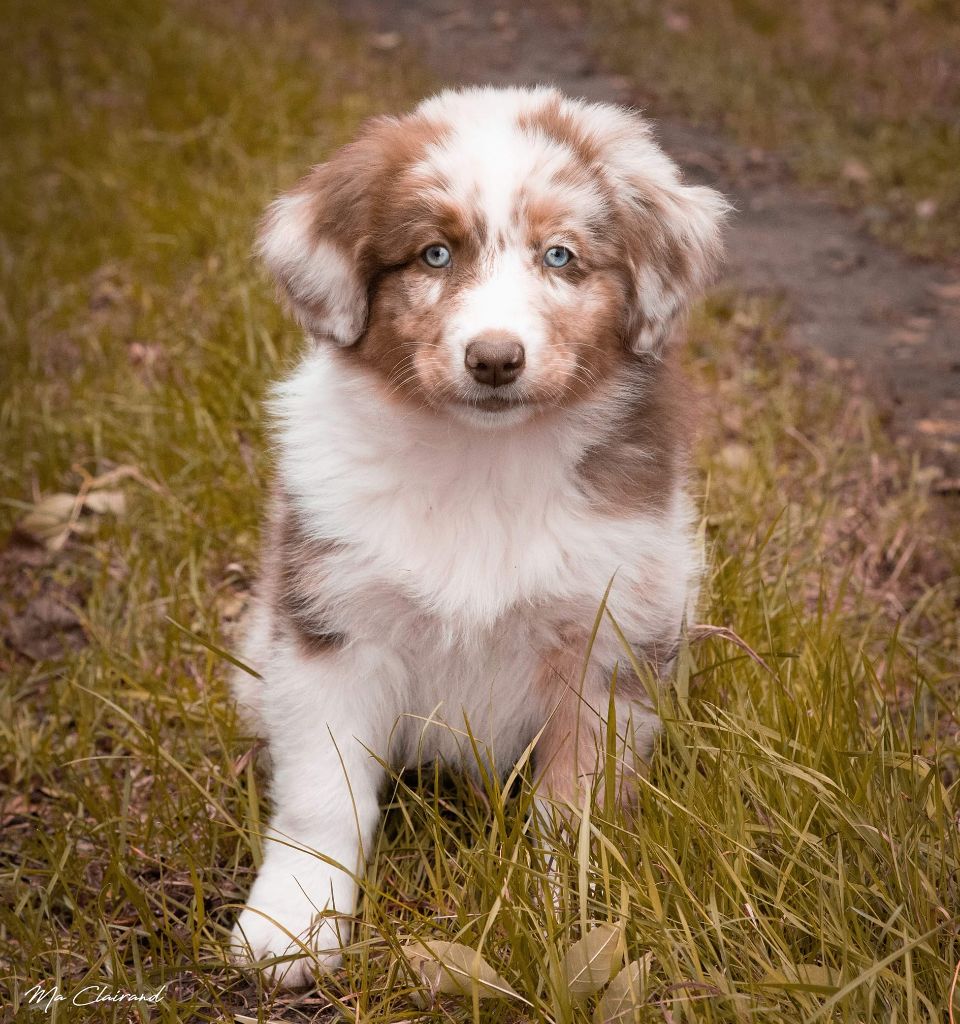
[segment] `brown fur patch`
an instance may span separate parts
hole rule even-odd
[[[666,510],[685,467],[690,440],[693,432],[691,404],[685,397],[686,384],[678,366],[675,349],[671,346],[661,360],[652,355],[632,355],[631,386],[621,412],[603,441],[587,450],[578,468],[583,487],[596,508],[605,514],[620,515],[646,511],[661,512]]]
[[[535,760],[542,790],[550,798],[579,806],[583,799],[585,785],[591,787],[606,755],[605,732],[612,676],[599,674],[593,665],[584,674],[583,665],[587,644],[585,637],[576,642],[571,636],[565,647],[544,659],[534,685],[553,711],[536,746]],[[615,693],[618,703],[629,702],[645,705],[649,703],[648,681],[639,678],[625,656],[618,661]],[[627,758],[627,763],[618,763],[617,795],[627,808],[633,802],[634,786],[630,779],[645,771],[645,765],[618,742],[620,760]],[[665,671],[675,654],[675,643],[666,642],[661,644],[651,643],[636,651],[638,664],[649,666],[655,680]]]
[[[613,221],[610,241],[623,255],[618,269],[625,286],[631,289],[633,295],[627,332],[629,338],[636,339],[644,332],[656,339],[652,347],[657,352],[662,351],[676,326],[675,317],[683,313],[711,279],[723,253],[719,232],[712,235],[690,230],[687,218],[700,200],[692,198],[693,190],[678,184],[666,188],[637,175],[630,190],[616,197],[617,215]],[[669,298],[670,312],[646,307],[636,288],[641,273],[659,282],[661,293]]]
[[[600,699],[600,692],[591,692],[589,673],[581,689],[582,654],[573,646],[569,649],[556,652],[543,662],[534,686],[549,700],[551,715],[536,746],[535,758],[541,786],[549,798],[579,805],[582,800],[582,786],[591,784],[599,765],[598,739],[600,734],[599,704],[590,702]]]
[[[539,109],[521,114],[518,120],[519,127],[525,132],[534,134],[539,132],[553,141],[570,149],[582,163],[588,165],[595,164],[601,157],[601,148],[596,139],[566,105],[564,99],[559,93],[549,98]]]
[[[342,352],[341,358],[362,363],[388,385],[388,395],[420,402],[436,402],[447,396],[447,361],[443,348],[443,334],[453,295],[475,278],[483,250],[488,241],[486,224],[479,212],[428,185],[419,177],[402,176],[392,187],[392,199],[379,210],[376,233],[380,267],[370,285],[368,327],[356,346]],[[438,269],[427,266],[420,257],[426,247],[440,241],[456,253],[452,266]],[[428,299],[434,288],[438,293],[436,300]]]
[[[610,214],[600,226],[603,234],[590,240],[598,250],[594,258],[612,270],[618,268],[630,306],[631,322],[626,332],[629,338],[635,337],[643,328],[655,327],[655,320],[636,302],[634,277],[636,268],[649,267],[678,295],[693,291],[696,285],[694,260],[687,240],[676,230],[675,211],[670,210],[672,197],[652,181],[639,175],[635,176],[630,189],[612,188],[606,169],[607,161],[615,161],[614,151],[625,139],[617,132],[607,138],[589,130],[580,113],[566,105],[563,97],[557,95],[547,100],[538,110],[522,115],[518,121],[523,130],[541,134],[570,150],[575,155],[554,176],[553,183],[582,188],[592,187],[602,196]],[[551,202],[547,194],[538,203],[529,203],[532,220],[549,219],[538,206]],[[647,131],[640,118],[635,116],[636,136]],[[720,254],[716,253],[709,254],[715,260]]]
[[[316,606],[316,585],[323,577],[330,554],[338,549],[335,543],[315,540],[307,536],[288,500],[279,495],[268,525],[268,540],[265,546],[269,561],[265,564],[263,577],[266,594],[274,609],[274,640],[293,639],[304,656],[315,656],[343,646],[348,638],[333,626]]]
[[[550,370],[552,364],[557,366],[548,376],[561,381],[562,389],[555,399],[555,405],[564,406],[588,397],[601,389],[602,385],[620,374],[633,361],[623,337],[625,297],[615,278],[601,271],[591,274],[588,279],[579,281],[575,269],[572,284],[578,287],[578,301],[574,306],[564,297],[547,295],[543,298],[541,311],[549,330],[550,344],[543,357],[545,366]]]
[[[354,263],[360,280],[371,280],[382,268],[383,231],[380,226],[384,212],[394,208],[388,184],[398,180],[404,171],[422,158],[428,146],[444,137],[447,127],[422,115],[412,114],[403,118],[377,117],[365,123],[356,139],[333,154],[328,161],[317,166],[290,191],[289,196],[306,198],[305,216],[309,219],[309,235],[315,242],[322,241],[335,245],[347,261]],[[298,317],[308,329],[328,315],[326,295],[311,288],[310,276],[300,277],[295,266],[278,270],[278,282]],[[269,232],[273,221],[281,212],[273,206],[260,226],[261,238]]]

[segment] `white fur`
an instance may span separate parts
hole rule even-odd
[[[483,278],[476,284],[461,291],[459,303],[448,320],[444,344],[450,360],[452,373],[461,373],[467,378],[464,366],[464,356],[468,343],[479,335],[499,331],[508,332],[521,339],[526,355],[525,379],[536,380],[539,362],[547,339],[544,321],[536,302],[538,290],[544,286],[538,278],[527,254],[517,242],[508,243],[489,261]]]
[[[268,740],[273,767],[274,814],[263,865],[235,931],[235,943],[254,959],[308,949],[313,955],[272,970],[287,986],[304,983],[313,969],[335,966],[344,934],[332,913],[349,916],[355,910],[357,879],[376,828],[382,762],[400,766],[437,758],[472,766],[471,734],[490,763],[507,770],[546,722],[559,696],[532,682],[572,630],[589,631],[608,584],[610,610],[631,643],[641,645],[677,634],[695,598],[701,565],[689,501],[678,484],[663,513],[599,513],[585,493],[578,466],[614,421],[622,397],[614,385],[557,414],[526,420],[523,414],[474,412],[459,417],[387,399],[376,379],[332,349],[318,346],[274,393],[279,477],[286,499],[314,540],[333,543],[320,577],[309,581],[319,622],[330,614],[346,645],[312,656],[275,636],[273,604],[264,599],[253,611],[242,656],[264,676],[262,682],[238,675],[236,697]],[[532,274],[510,239],[509,202],[519,183],[565,157],[553,143],[522,148],[497,115],[515,116],[551,95],[543,90],[470,90],[430,101],[422,106],[463,127],[430,154],[429,164],[468,192],[479,189],[488,221],[501,226],[506,242],[478,282],[461,296],[447,323],[446,344],[459,371],[467,342],[481,331],[503,328],[521,335],[531,374],[548,339],[531,303]],[[336,251],[320,252],[308,271],[300,267],[308,237],[302,206],[280,200],[262,246],[267,259],[288,281],[334,290],[336,316],[325,329],[342,343],[350,341],[365,310],[352,269]],[[598,130],[617,137],[623,189],[636,188],[637,165],[655,182],[678,189],[674,167],[626,113],[591,106]],[[596,638],[589,671],[597,681],[625,656],[614,630],[605,620]],[[669,319],[683,303],[651,268],[638,273],[638,289],[649,291],[651,313]],[[621,707],[623,722],[632,717],[641,755],[650,748],[657,718],[651,709],[634,703]],[[674,228],[708,240],[714,222],[679,204]]]
[[[303,193],[292,193],[275,200],[268,213],[267,224],[259,239],[259,252],[272,272],[282,280],[305,327],[316,338],[328,337],[343,346],[353,344],[359,337],[366,313],[365,290],[348,257],[327,241],[312,239],[310,230],[311,198]],[[310,299],[321,296],[324,300],[322,314],[318,318],[310,309]]]

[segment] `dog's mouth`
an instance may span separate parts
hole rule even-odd
[[[523,404],[519,398],[511,398],[504,396],[491,396],[478,399],[469,403],[473,407],[488,412],[495,412],[504,411],[516,408]]]
[[[511,386],[496,388],[479,388],[460,399],[460,404],[468,408],[490,413],[504,412],[530,404],[529,400],[518,388]]]

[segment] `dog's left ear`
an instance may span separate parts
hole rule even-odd
[[[622,205],[626,254],[635,289],[634,306],[627,327],[631,349],[638,352],[659,351],[670,336],[672,325],[711,282],[722,258],[723,250],[720,228],[725,217],[733,208],[721,194],[710,188],[684,185],[675,164],[661,151],[651,137],[648,125],[637,115],[628,115],[632,130],[629,139],[621,137],[611,164]]]
[[[388,138],[398,122],[387,117],[367,121],[356,141],[338,150],[327,162],[317,166],[290,191],[280,196],[268,209],[261,223],[256,249],[277,282],[292,311],[311,337],[345,346],[356,343],[365,328],[370,274],[370,241],[372,209],[388,158]]]

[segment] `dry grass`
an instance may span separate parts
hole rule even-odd
[[[268,803],[248,740],[240,736],[224,695],[225,660],[178,627],[222,645],[244,603],[255,562],[260,497],[268,470],[259,403],[265,384],[292,360],[298,341],[247,258],[253,223],[265,199],[373,111],[405,105],[423,86],[372,60],[360,44],[313,6],[271,5],[269,18],[231,8],[172,6],[156,1],[18,6],[6,20],[19,60],[4,66],[2,163],[0,268],[6,369],[1,395],[3,527],[9,530],[40,497],[61,491],[84,498],[67,509],[70,532],[56,551],[11,540],[0,557],[2,604],[0,950],[4,1009],[14,1019],[39,1019],[22,1002],[31,984],[166,992],[153,1009],[100,1008],[101,1019],[185,1021],[252,1019],[467,1020],[586,1021],[596,1001],[573,998],[559,955],[592,921],[622,925],[629,958],[649,958],[633,1019],[644,1021],[941,1021],[959,954],[960,848],[957,831],[958,543],[931,506],[924,469],[888,449],[866,406],[782,346],[775,311],[736,296],[715,296],[694,322],[689,363],[706,397],[700,475],[712,565],[701,620],[681,661],[675,694],[664,703],[665,734],[633,823],[602,803],[572,838],[531,822],[529,779],[477,789],[424,772],[394,780],[345,969],[305,997],[276,996],[222,958],[222,944],[253,875]],[[478,946],[523,1001],[421,996],[413,979],[389,963],[409,935]],[[550,901],[543,847],[557,850],[558,906]],[[48,1020],[98,1019],[91,1012],[56,1005]]]

